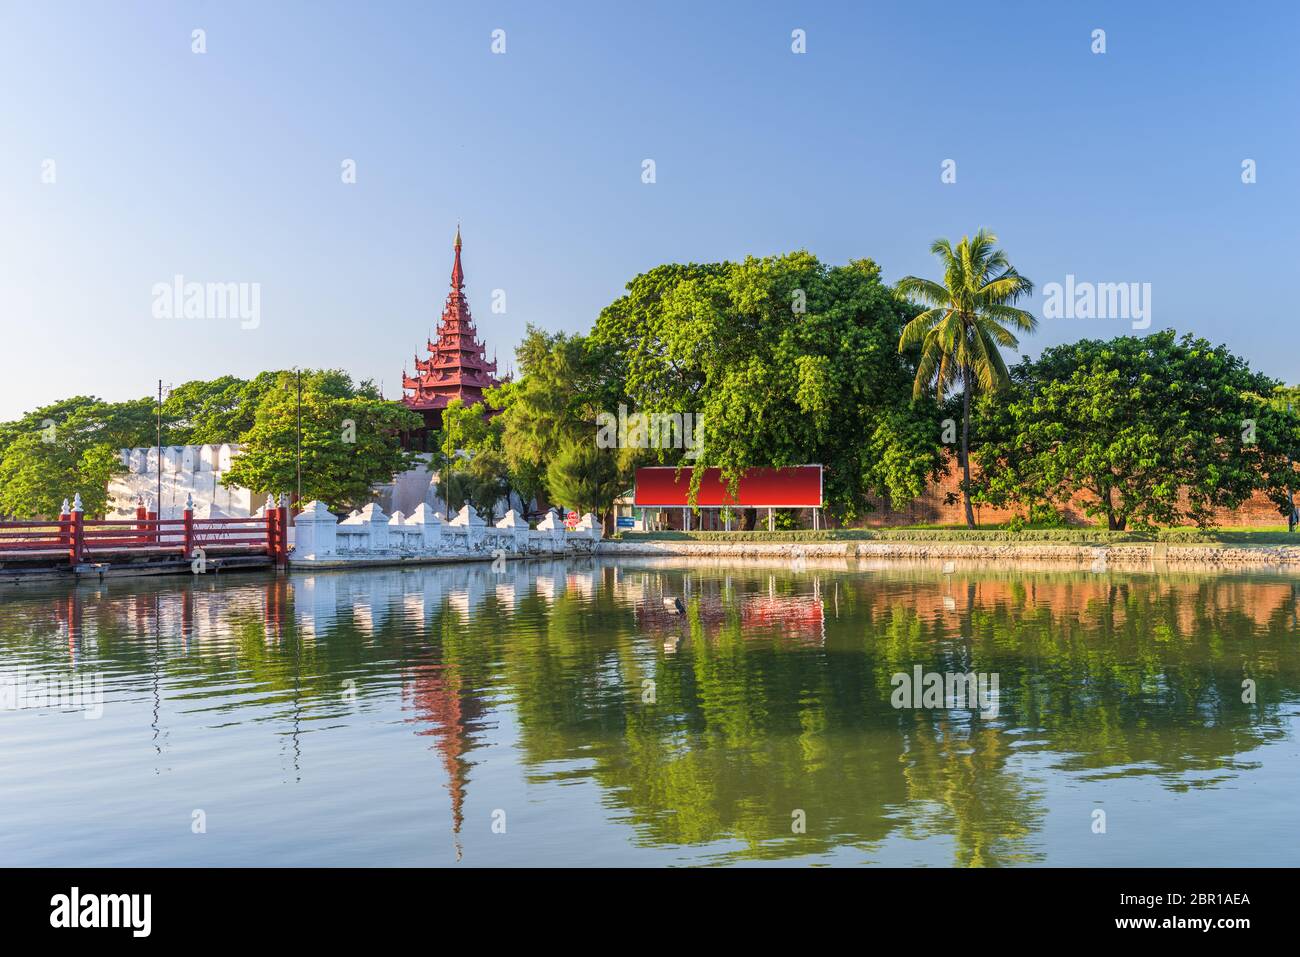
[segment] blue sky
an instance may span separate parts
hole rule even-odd
[[[391,397],[436,319],[447,290],[453,229],[462,221],[468,292],[482,336],[505,364],[528,321],[549,329],[585,330],[632,276],[663,261],[711,261],[808,249],[830,264],[870,256],[890,281],[908,273],[936,276],[929,242],[991,226],[1020,270],[1035,281],[1151,282],[1153,331],[1171,327],[1226,343],[1265,373],[1300,382],[1300,325],[1290,307],[1299,193],[1295,3],[817,3],[511,4],[275,2],[81,3],[0,1],[0,316],[4,324],[0,419],[78,391],[118,400],[152,393],[153,385],[292,366],[339,367],[382,382]],[[261,283],[261,325],[243,330],[235,320],[154,319],[152,287],[179,274],[196,281]],[[1127,320],[1045,320],[1023,349],[1132,332]],[[1257,161],[1258,183],[1240,182],[1245,158]],[[943,160],[957,161],[957,183],[940,182]],[[791,53],[793,29],[806,30],[807,53]],[[506,314],[490,311],[492,289],[506,291]],[[1095,28],[1106,30],[1106,54],[1089,50]],[[357,183],[341,182],[343,160],[357,161]],[[193,29],[206,30],[206,54],[191,52]],[[491,53],[492,30],[505,29],[506,53]],[[645,158],[656,162],[657,183],[640,181]],[[53,159],[56,182],[42,183],[43,163]]]

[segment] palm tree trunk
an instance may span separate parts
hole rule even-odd
[[[962,372],[963,380],[963,413],[962,446],[963,486],[962,491],[966,522],[968,529],[976,528],[970,496],[970,485],[971,479],[969,457],[969,434],[970,412],[971,373],[969,366],[963,366]]]

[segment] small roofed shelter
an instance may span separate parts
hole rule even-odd
[[[740,479],[734,496],[724,481],[721,468],[704,468],[697,496],[693,504],[689,495],[694,469],[690,467],[660,466],[645,467],[636,469],[632,503],[641,512],[680,509],[683,530],[691,530],[691,509],[718,511],[722,514],[724,527],[730,531],[732,513],[741,509],[768,509],[768,529],[773,529],[773,509],[812,509],[813,528],[818,528],[823,500],[823,468],[818,464],[795,466],[746,469]]]

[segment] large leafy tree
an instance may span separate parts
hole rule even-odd
[[[949,390],[960,386],[962,393],[961,465],[963,470],[962,492],[967,527],[976,527],[971,501],[970,446],[970,410],[974,390],[994,391],[1009,384],[1009,375],[1000,348],[1018,349],[1019,342],[1012,329],[1032,333],[1038,321],[1029,313],[1014,304],[1032,292],[1032,283],[1016,271],[1003,251],[996,248],[997,237],[983,228],[973,237],[962,237],[955,250],[947,239],[937,239],[930,248],[943,265],[942,282],[910,276],[902,278],[895,287],[899,295],[927,306],[905,326],[899,340],[899,351],[919,346],[921,351],[914,381],[914,398],[920,398],[932,387],[941,404]]]
[[[1166,331],[1147,336],[1083,341],[1047,349],[1037,361],[1024,361],[1014,369],[1014,387],[988,406],[980,454],[979,496],[994,503],[1044,501],[1062,506],[1080,493],[1088,514],[1105,518],[1110,529],[1142,528],[1191,522],[1204,527],[1212,522],[1214,508],[1235,508],[1260,488],[1284,509],[1295,481],[1291,461],[1300,435],[1300,419],[1273,396],[1277,382],[1250,370],[1244,360],[1205,340]]]
[[[93,397],[76,397],[34,410],[17,421],[0,425],[0,514],[24,518],[57,516],[62,502],[80,493],[87,515],[102,515],[106,508],[108,482],[114,473],[122,470],[119,449],[154,443],[156,434],[156,406],[149,398],[109,404]]]
[[[486,403],[498,412],[489,422],[482,441],[477,441],[473,435],[467,436],[459,447],[489,453],[487,460],[479,467],[495,469],[509,488],[519,496],[527,517],[539,509],[547,494],[544,460],[529,454],[531,432],[524,417],[510,413],[516,402],[529,388],[527,377],[504,383],[498,387],[486,389],[484,394]]]
[[[549,463],[546,477],[548,490],[554,500],[581,513],[602,513],[624,488],[625,477],[621,474],[617,457],[609,450],[598,448],[590,436],[567,443]]]
[[[74,396],[36,409],[13,421],[0,423],[0,456],[3,456],[11,444],[26,434],[41,433],[48,435],[51,426],[57,427],[78,411],[84,408],[102,404],[101,400],[92,396]]]
[[[371,486],[390,481],[394,475],[414,465],[411,455],[401,450],[400,431],[420,427],[419,417],[398,403],[381,399],[370,381],[354,385],[348,376],[337,369],[302,373],[301,418],[302,498],[319,499],[336,510],[357,506],[371,499]],[[246,487],[258,492],[294,492],[297,484],[298,416],[298,379],[293,372],[282,372],[262,397],[252,427],[243,438],[244,448],[222,480],[226,484]]]
[[[503,409],[499,419],[502,430],[502,449],[513,486],[526,501],[544,491],[554,502],[576,507],[580,504],[565,497],[573,492],[573,470],[583,463],[597,465],[600,475],[615,474],[618,478],[610,482],[596,481],[597,497],[581,504],[608,519],[615,497],[630,483],[635,457],[618,450],[596,447],[597,415],[602,411],[615,409],[621,390],[621,358],[613,347],[592,337],[544,332],[530,325],[517,353],[522,378],[507,389],[492,394]],[[591,446],[592,455],[580,456],[573,449],[584,443]],[[563,455],[567,468],[552,471],[552,464]]]
[[[163,417],[168,430],[168,444],[197,445],[241,442],[245,434],[253,427],[257,410],[263,397],[277,387],[281,372],[263,372],[250,381],[233,376],[223,376],[213,380],[192,380],[170,390],[163,404]]]
[[[442,414],[441,447],[438,465],[440,493],[452,511],[457,510],[467,501],[490,522],[496,518],[496,505],[512,491],[511,477],[502,446],[503,425],[499,416],[485,417],[483,404],[465,405],[461,399],[453,399]]]
[[[609,354],[610,381],[624,390],[604,397],[608,412],[622,399],[635,411],[700,415],[703,423],[703,447],[693,459],[683,449],[657,450],[656,457],[671,464],[719,466],[733,488],[746,468],[817,463],[825,465],[825,497],[830,510],[844,522],[856,516],[874,495],[901,506],[919,494],[940,469],[937,410],[910,403],[914,366],[895,347],[907,316],[869,259],[830,268],[805,251],[784,256],[700,265],[664,264],[632,280],[626,294],[601,312],[591,339]]]

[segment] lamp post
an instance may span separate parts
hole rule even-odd
[[[162,380],[159,378],[157,396],[157,431],[156,438],[157,442],[156,483],[157,496],[156,500],[159,517],[161,517],[161,498],[162,448],[161,444],[162,432]]]
[[[1296,522],[1296,508],[1294,500],[1293,471],[1291,464],[1291,458],[1288,453],[1286,457],[1286,463],[1288,471],[1288,498],[1289,502],[1288,525],[1288,533],[1294,533]],[[1288,401],[1287,406],[1288,416],[1292,410],[1292,403]]]
[[[295,368],[297,396],[297,431],[296,454],[296,491],[295,504],[301,501],[301,485],[302,421],[302,393],[301,370]]]

